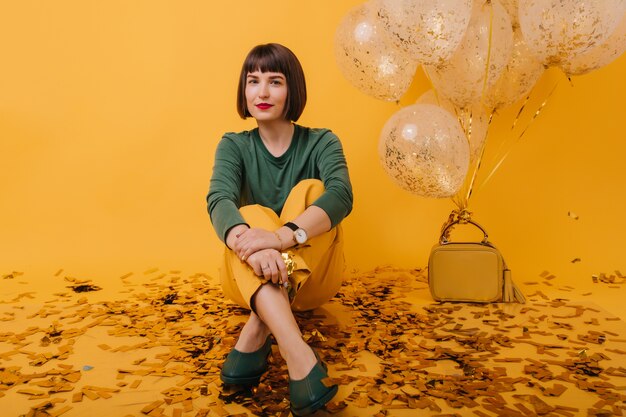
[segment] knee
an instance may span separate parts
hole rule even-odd
[[[306,196],[306,200],[307,204],[310,204],[324,193],[325,189],[324,185],[322,181],[318,179],[306,179],[301,181],[292,189],[292,193],[302,194]]]
[[[263,206],[256,204],[252,205],[241,206],[239,210],[243,217],[246,218],[249,216],[253,215],[257,213],[263,209]]]
[[[241,208],[239,210],[244,220],[253,227],[261,227],[270,223],[272,224],[278,221],[278,217],[275,212],[271,209],[267,207],[257,204],[239,207]]]

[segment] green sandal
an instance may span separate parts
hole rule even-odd
[[[267,360],[271,352],[271,347],[272,343],[271,336],[268,336],[263,346],[256,351],[247,353],[241,352],[233,348],[227,356],[222,368],[220,376],[222,381],[226,384],[233,385],[257,385],[261,377],[268,369],[268,364]]]
[[[335,396],[338,391],[338,385],[333,385],[330,387],[323,385],[322,380],[328,377],[326,366],[321,360],[315,350],[313,350],[318,360],[308,375],[303,380],[289,380],[290,404],[292,413],[296,416],[306,416],[313,413],[321,408],[325,405]]]

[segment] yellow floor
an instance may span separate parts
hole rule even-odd
[[[329,364],[331,378],[341,386],[337,397],[317,416],[529,416],[609,416],[626,414],[626,308],[624,304],[624,278],[619,274],[586,279],[575,287],[565,278],[544,273],[532,280],[516,280],[527,296],[527,304],[436,304],[431,300],[423,271],[382,267],[373,272],[352,271],[338,295],[321,309],[298,316],[306,338]],[[214,279],[205,274],[163,270],[154,269],[91,281],[62,270],[41,274],[0,271],[0,416],[208,416],[265,415],[288,416],[287,371],[275,345],[270,370],[254,392],[223,388],[219,380],[219,368],[245,318],[245,312],[224,301]],[[76,292],[71,286],[99,286],[98,291]]]

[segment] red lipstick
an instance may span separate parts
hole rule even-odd
[[[266,110],[274,106],[268,103],[260,103],[256,105],[256,107],[262,110]]]

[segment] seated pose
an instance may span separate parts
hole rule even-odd
[[[218,144],[207,201],[210,218],[218,236],[227,245],[220,273],[223,290],[226,296],[241,306],[251,311],[233,350],[227,356],[221,372],[221,379],[225,384],[256,385],[267,370],[273,337],[288,367],[291,410],[295,416],[309,415],[322,407],[337,393],[337,386],[326,387],[321,381],[327,377],[327,368],[313,349],[304,341],[293,312],[317,308],[334,296],[339,289],[344,268],[343,237],[340,223],[351,211],[353,198],[347,165],[340,141],[330,130],[305,127],[295,124],[306,105],[306,88],[303,70],[296,56],[286,47],[274,43],[255,46],[244,60],[238,87],[237,108],[241,118],[254,117],[258,128],[238,133],[226,133]]]

